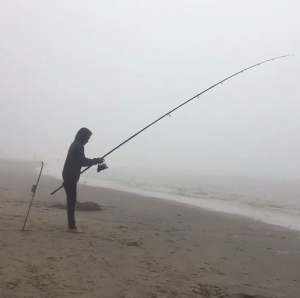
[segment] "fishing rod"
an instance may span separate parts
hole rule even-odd
[[[235,73],[220,81],[201,92],[184,102],[163,115],[142,129],[127,139],[107,153],[103,156],[102,155],[102,159],[103,159],[125,144],[132,139],[147,129],[167,116],[169,116],[175,111],[193,100],[203,94],[233,77],[238,75],[250,69],[268,62],[287,57],[294,56],[295,56],[293,53],[292,55],[288,55],[280,56],[260,62],[244,69]],[[93,166],[90,166],[82,170],[80,174],[84,173],[86,171]],[[64,186],[60,186],[60,187],[53,191],[51,194],[52,195],[54,194]],[[100,165],[98,165],[98,173],[100,170]]]

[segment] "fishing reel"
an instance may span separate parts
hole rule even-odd
[[[101,165],[99,162],[97,169],[98,174],[101,170],[102,171],[108,169],[108,165],[107,167],[106,163],[102,163]]]

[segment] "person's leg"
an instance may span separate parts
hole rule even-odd
[[[67,198],[67,209],[68,221],[68,225],[69,229],[76,229],[75,214],[75,208],[77,196],[77,183],[69,182],[64,182],[64,187],[66,192]]]

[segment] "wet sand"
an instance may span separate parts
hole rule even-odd
[[[66,211],[53,208],[53,204],[66,202],[63,189],[54,196],[49,193],[60,185],[61,181],[46,176],[42,177],[30,215],[25,233],[20,231],[22,227],[31,197],[30,186],[36,182],[37,176],[30,163],[6,161],[0,160],[0,298],[7,298],[59,298],[79,297],[112,298],[208,297],[265,298],[300,298],[300,232],[274,226],[237,216],[209,211],[183,204],[107,189],[80,185],[78,192],[78,201],[96,201],[103,209],[98,212],[76,212],[77,225],[85,230],[85,234],[71,234],[66,231]]]

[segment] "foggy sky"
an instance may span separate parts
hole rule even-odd
[[[91,141],[86,147],[86,155],[90,157],[101,156],[134,133],[172,108],[227,76],[248,66],[273,57],[296,53],[296,57],[278,60],[253,69],[213,89],[166,118],[105,159],[113,173],[124,167],[129,171],[139,168],[148,171],[176,172],[182,173],[235,172],[290,177],[300,177],[300,117],[299,51],[300,1],[264,0],[177,1],[172,0],[132,1],[81,1],[77,0],[25,1],[0,0],[0,153],[13,157],[42,159],[49,164],[64,161],[68,147],[80,127],[85,126],[94,132]]]

